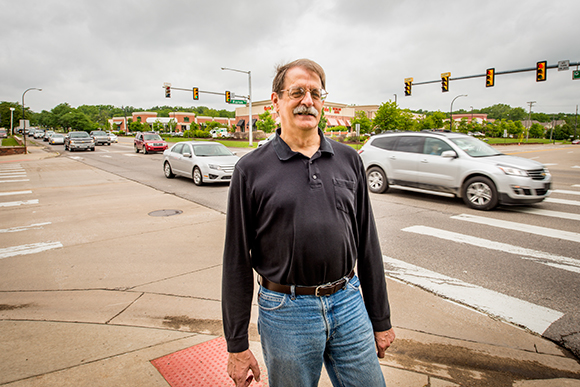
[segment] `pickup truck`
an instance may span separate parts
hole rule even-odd
[[[102,144],[111,145],[111,141],[107,133],[103,131],[91,131],[90,134],[94,141],[95,145],[100,145]]]

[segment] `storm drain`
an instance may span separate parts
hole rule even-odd
[[[183,211],[179,210],[155,210],[157,211],[153,211],[148,214],[149,216],[160,217],[166,217],[170,216],[177,215],[181,214]]]

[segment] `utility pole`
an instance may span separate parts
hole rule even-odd
[[[576,105],[576,111],[575,120],[574,135],[574,139],[576,139],[577,133],[577,125],[578,109],[578,105]]]
[[[537,101],[535,101],[526,102],[529,104],[529,111],[528,126],[526,136],[526,142],[528,142],[529,136],[529,131],[531,127],[531,113],[533,104],[537,103],[535,102]]]

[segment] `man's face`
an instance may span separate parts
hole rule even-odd
[[[291,131],[305,131],[317,128],[319,122],[324,101],[319,99],[313,99],[310,93],[306,93],[302,99],[294,99],[290,98],[288,92],[284,91],[280,96],[276,93],[272,93],[272,100],[274,107],[280,116],[282,130]],[[287,90],[293,87],[301,87],[306,90],[319,89],[322,87],[320,78],[316,73],[301,67],[293,67],[286,72],[283,90]]]

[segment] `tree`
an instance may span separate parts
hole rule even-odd
[[[325,116],[324,109],[322,109],[321,112],[321,116],[318,124],[318,128],[322,131],[325,131],[327,126],[327,120]]]
[[[544,128],[541,124],[537,123],[534,123],[530,128],[529,133],[529,137],[534,138],[543,138],[545,129]]]
[[[272,117],[269,111],[265,111],[265,112],[260,115],[259,114],[259,119],[256,123],[257,129],[262,131],[265,133],[269,133],[273,132],[276,128],[276,123],[274,119]]]
[[[411,113],[407,111],[403,113],[397,106],[395,102],[386,102],[380,106],[373,120],[373,124],[376,132],[379,133],[387,131],[402,130],[408,129],[413,127],[413,121],[411,117]]]
[[[436,111],[430,116],[432,120],[433,124],[432,130],[433,129],[439,129],[443,128],[444,124],[444,120],[447,118],[446,114],[440,111]]]
[[[354,130],[356,124],[360,124],[360,134],[371,133],[372,129],[372,122],[368,117],[365,111],[356,111],[355,116],[351,121],[352,126],[350,127]]]

